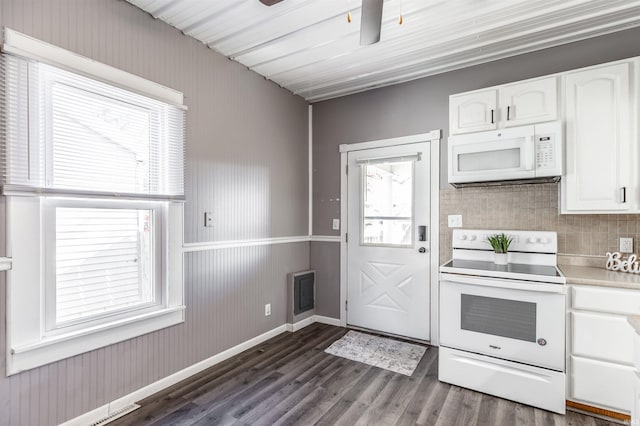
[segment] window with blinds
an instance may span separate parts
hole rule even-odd
[[[184,111],[181,107],[172,105],[77,74],[48,65],[5,54],[0,56],[0,72],[4,85],[0,88],[4,111],[0,120],[0,134],[5,140],[1,173],[4,194],[35,192],[39,194],[70,195],[112,196],[171,200],[184,198],[183,168],[184,156]]]
[[[44,219],[43,234],[45,260],[45,331],[51,333],[63,332],[98,322],[122,318],[132,312],[157,309],[163,305],[163,225],[167,209],[164,204],[183,199],[184,124],[185,114],[182,108],[78,74],[23,58],[2,54],[0,58],[0,76],[4,83],[0,89],[3,110],[0,114],[0,135],[4,141],[1,166],[2,191],[5,196],[39,196]]]
[[[7,255],[12,258],[12,269],[7,275],[6,347],[5,371],[10,375],[183,323],[185,318],[183,263],[183,227],[185,119],[187,109],[181,92],[4,27],[0,56],[0,195],[3,199]]]
[[[55,298],[49,298],[50,307],[56,315],[47,327],[51,329],[76,323],[87,318],[97,317],[153,305],[158,303],[155,283],[153,231],[154,225],[154,209],[61,207],[55,207]]]

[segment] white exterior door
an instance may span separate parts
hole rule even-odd
[[[430,233],[436,231],[430,229],[430,143],[416,143],[397,146],[349,152],[348,163],[347,320],[346,324],[422,340],[430,340],[430,258],[429,251]]]

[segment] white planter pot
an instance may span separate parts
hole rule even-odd
[[[508,253],[494,253],[494,263],[498,265],[504,265],[508,264]]]

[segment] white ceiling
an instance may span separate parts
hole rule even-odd
[[[204,43],[213,49],[240,63],[311,102],[328,99],[423,77],[633,27],[640,26],[640,1],[624,0],[384,0],[381,42],[368,46],[359,46],[360,8],[361,0],[286,0],[269,8],[256,0],[126,0],[131,3]],[[397,24],[401,6],[403,13],[403,25]],[[352,23],[347,22],[347,11],[351,9]]]

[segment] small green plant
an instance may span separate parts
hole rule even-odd
[[[488,236],[487,240],[492,247],[495,253],[507,253],[510,245],[513,239],[507,235],[503,233],[499,233],[501,234],[496,234]]]

